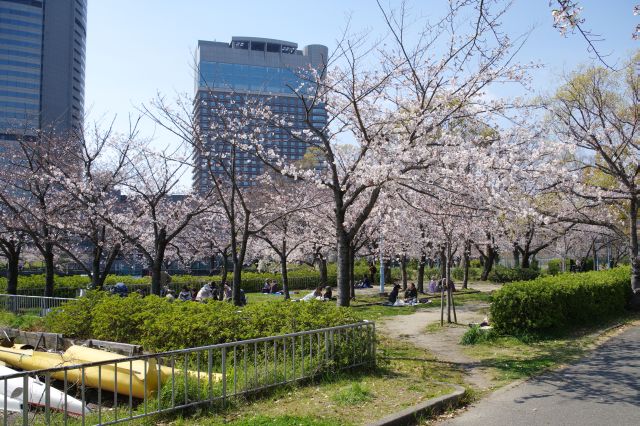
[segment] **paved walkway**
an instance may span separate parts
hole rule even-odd
[[[414,345],[428,350],[436,356],[438,360],[454,363],[465,372],[465,380],[476,388],[481,389],[488,389],[491,385],[490,377],[486,373],[486,368],[482,366],[475,360],[462,352],[463,347],[459,343],[463,334],[469,329],[467,324],[474,322],[480,323],[487,314],[489,304],[485,302],[471,301],[466,304],[457,307],[457,316],[459,327],[449,327],[433,332],[426,332],[426,326],[440,322],[440,309],[434,309],[419,311],[409,315],[401,315],[385,318],[377,323],[377,329],[382,333],[390,337],[408,341]]]
[[[559,371],[551,372],[518,385],[498,391],[469,409],[459,416],[442,423],[446,425],[525,425],[529,426],[542,425],[640,425],[640,326],[635,326],[612,338],[576,364]]]

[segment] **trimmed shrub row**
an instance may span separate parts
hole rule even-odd
[[[496,329],[501,333],[517,335],[578,327],[595,323],[622,313],[631,296],[630,281],[630,268],[620,267],[612,270],[550,276],[529,281],[515,282],[504,286],[494,294],[491,306],[491,318]]]
[[[252,304],[241,309],[229,303],[221,302],[204,303],[171,301],[155,296],[140,297],[137,293],[124,298],[109,295],[105,292],[91,291],[87,295],[53,310],[44,320],[46,329],[51,332],[60,333],[73,338],[90,338],[142,345],[147,350],[156,352],[222,343],[353,323],[360,320],[351,310],[337,307],[334,303],[327,303],[318,301],[294,303],[290,302],[268,302]]]
[[[488,280],[497,283],[507,283],[511,282],[533,280],[537,278],[540,274],[539,270],[532,268],[509,268],[499,265],[495,265],[493,269],[488,276]]]

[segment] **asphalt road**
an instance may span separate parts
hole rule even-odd
[[[529,426],[544,425],[627,425],[640,426],[640,326],[636,326],[611,339],[577,363],[564,369],[546,374],[513,387],[498,391],[469,409],[459,416],[444,422],[443,425],[525,425]]]

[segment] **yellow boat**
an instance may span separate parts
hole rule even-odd
[[[124,361],[119,364],[106,364],[99,367],[88,367],[84,369],[68,369],[66,378],[68,382],[81,384],[84,370],[84,382],[87,387],[98,388],[140,398],[154,394],[159,389],[158,378],[161,384],[171,378],[172,368],[161,365],[158,375],[158,367],[154,357],[146,360]],[[105,361],[115,361],[126,358],[121,355],[77,345],[72,346],[63,353],[54,353],[34,351],[31,346],[21,345],[15,345],[10,348],[0,348],[0,360],[12,366],[25,370],[34,370],[73,366],[86,363]],[[65,380],[64,370],[51,374],[54,379]],[[204,379],[207,373],[187,372],[192,377]],[[214,379],[219,380],[221,375],[215,374]],[[176,373],[182,370],[175,369]]]

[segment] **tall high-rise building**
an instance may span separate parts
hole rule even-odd
[[[321,45],[307,45],[300,51],[296,43],[278,40],[252,37],[232,37],[231,43],[198,41],[196,72],[195,116],[201,129],[206,129],[221,118],[216,116],[216,109],[225,108],[227,112],[254,100],[259,100],[270,107],[275,113],[286,116],[291,129],[306,129],[305,119],[312,119],[315,127],[322,128],[327,124],[326,108],[321,104],[314,105],[310,113],[304,106],[304,102],[294,91],[304,80],[303,73],[307,70],[314,69],[322,73],[326,67],[328,48]],[[209,168],[206,155],[221,156],[230,149],[229,144],[208,134],[202,148],[194,152],[197,166],[194,171],[194,189],[202,193],[208,191],[211,186],[211,176],[223,176],[222,165],[217,161]],[[266,133],[263,143],[266,147],[274,149],[290,161],[302,160],[308,145],[291,137],[287,128],[272,128]],[[241,177],[238,182],[243,186],[251,185],[251,178],[263,173],[263,165],[246,152],[239,152],[235,167]]]
[[[38,130],[52,131],[60,135],[82,128],[84,108],[84,90],[87,0],[0,0],[0,141],[11,141],[23,135],[29,135]]]

